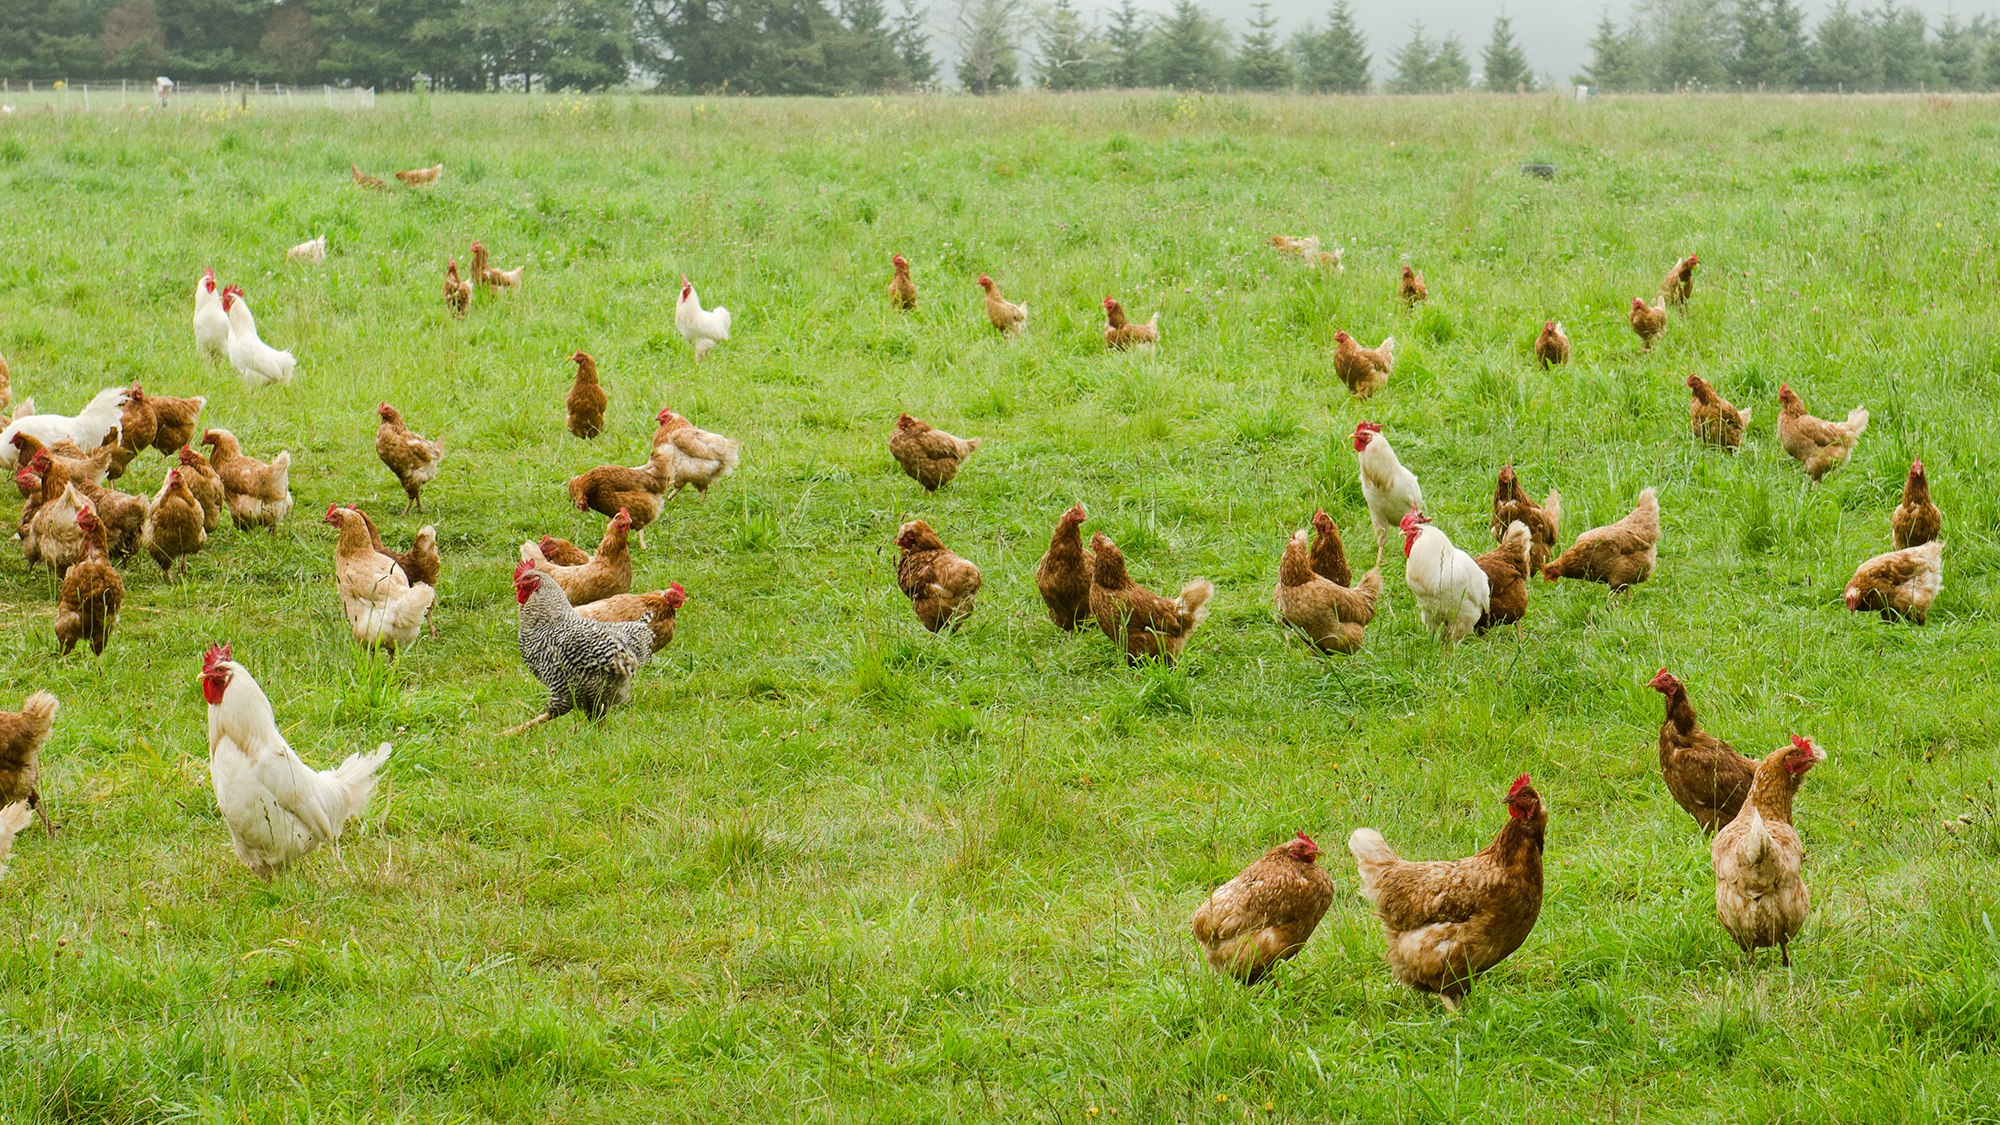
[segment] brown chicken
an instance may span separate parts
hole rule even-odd
[[[1665,304],[1662,300],[1649,307],[1640,297],[1633,297],[1628,318],[1631,328],[1641,338],[1643,351],[1650,351],[1656,341],[1667,329],[1667,317]]]
[[[1214,890],[1192,918],[1191,929],[1213,971],[1228,974],[1246,985],[1256,984],[1281,960],[1289,959],[1302,950],[1332,902],[1334,882],[1316,862],[1321,849],[1301,830],[1293,839],[1273,847],[1234,878]]]
[[[1899,550],[1920,546],[1937,539],[1941,533],[1941,511],[1932,501],[1925,470],[1921,460],[1913,460],[1906,479],[1902,499],[1892,516],[1892,529],[1895,548]]]
[[[1615,591],[1646,581],[1654,571],[1660,530],[1658,505],[1655,490],[1649,487],[1642,491],[1637,507],[1628,516],[1614,524],[1584,532],[1558,557],[1545,564],[1541,574],[1548,582],[1564,578],[1605,583]]]
[[[590,553],[583,550],[567,540],[559,537],[545,535],[537,542],[543,558],[552,563],[563,566],[576,566],[586,564],[590,558]]]
[[[1187,640],[1206,617],[1215,588],[1208,580],[1199,577],[1186,583],[1177,598],[1167,600],[1130,580],[1123,555],[1106,535],[1097,532],[1090,541],[1093,563],[1090,612],[1105,635],[1126,652],[1128,663],[1151,657],[1170,664],[1178,660]]]
[[[436,545],[436,528],[425,524],[416,534],[408,551],[397,553],[387,548],[371,519],[363,509],[350,506],[359,515],[368,535],[373,550],[393,561],[412,586],[422,584],[437,587],[441,571],[441,557]],[[579,553],[580,560],[587,561],[588,556]],[[434,618],[431,631],[435,634]]]
[[[1699,260],[1697,255],[1691,254],[1669,269],[1661,282],[1659,293],[1666,302],[1676,305],[1685,305],[1691,297],[1693,276]]]
[[[90,504],[94,516],[103,526],[108,556],[118,559],[128,558],[139,550],[147,509],[146,499],[127,494],[85,478],[72,478],[60,462],[50,462],[46,449],[32,462],[43,479],[40,502],[45,505],[71,487]]]
[[[0,712],[0,808],[24,801],[37,812],[46,832],[52,835],[55,829],[43,805],[38,786],[41,770],[41,752],[50,735],[54,717],[60,707],[57,698],[48,691],[37,691],[28,697],[19,713]]]
[[[442,291],[445,302],[456,318],[463,318],[467,315],[473,294],[472,285],[461,277],[455,257],[449,260]]]
[[[378,405],[379,422],[375,445],[378,458],[397,478],[408,498],[406,514],[411,510],[421,511],[420,489],[435,477],[444,449],[440,443],[430,441],[409,430],[398,411],[385,401]]]
[[[1354,397],[1365,399],[1385,386],[1391,374],[1395,341],[1393,337],[1386,337],[1376,349],[1363,349],[1346,331],[1336,331],[1335,372]]]
[[[139,453],[152,446],[156,435],[158,424],[153,408],[140,383],[134,382],[127,392],[127,399],[121,410],[120,430],[110,458],[106,479],[115,479],[122,476],[129,464]]]
[[[206,404],[206,396],[184,397],[148,395],[146,400],[151,410],[155,424],[152,447],[165,456],[174,457],[180,450],[193,442],[197,433],[199,416]]]
[[[888,290],[892,306],[904,310],[914,310],[917,306],[917,293],[911,276],[909,262],[899,253],[892,256],[893,277]]]
[[[169,471],[158,494],[154,497],[147,511],[141,537],[142,546],[161,567],[164,575],[170,571],[177,560],[186,571],[186,559],[200,551],[207,540],[204,508],[189,487],[181,470],[176,468]]]
[[[375,190],[387,190],[386,182],[379,178],[362,172],[357,165],[350,163],[350,171],[353,182],[362,187]]]
[[[237,529],[246,530],[255,527],[275,528],[291,510],[293,501],[289,488],[289,452],[282,452],[268,464],[244,455],[235,436],[228,430],[210,429],[202,435],[202,444],[215,447],[209,461],[223,486],[230,516]]]
[[[1750,790],[1757,763],[1736,751],[1731,745],[1702,730],[1683,682],[1663,667],[1647,685],[1664,695],[1665,715],[1658,737],[1658,756],[1663,779],[1675,802],[1693,817],[1706,835],[1735,819]]]
[[[952,480],[958,473],[964,460],[983,444],[982,438],[962,439],[938,429],[903,412],[899,417],[889,441],[890,452],[904,471],[927,491],[935,491]]]
[[[1316,571],[1307,548],[1307,532],[1299,529],[1288,542],[1281,559],[1278,582],[1274,592],[1274,605],[1281,618],[1303,632],[1321,651],[1350,654],[1362,648],[1366,626],[1371,623],[1383,585],[1379,567],[1369,570],[1355,588],[1349,588]]]
[[[1084,551],[1079,527],[1088,518],[1083,504],[1077,503],[1062,514],[1056,526],[1049,546],[1038,565],[1036,583],[1050,618],[1060,628],[1070,632],[1089,620],[1093,559]]]
[[[554,579],[573,605],[580,606],[629,592],[632,584],[632,564],[627,542],[632,524],[630,513],[622,509],[609,521],[596,553],[582,564],[570,565],[553,563],[544,556],[537,542],[524,542],[520,549],[520,558]]]
[[[122,579],[111,564],[105,543],[105,528],[87,504],[78,514],[77,521],[84,537],[85,551],[83,559],[68,569],[61,585],[54,627],[61,655],[68,655],[80,640],[88,640],[95,655],[101,655],[116,622],[124,594]]]
[[[658,519],[662,510],[664,493],[671,475],[668,453],[655,447],[644,465],[634,467],[602,466],[570,479],[566,486],[572,503],[579,511],[593,511],[613,517],[622,509],[629,514],[637,543],[642,549],[645,545],[644,529]]]
[[[431,187],[437,182],[443,169],[443,164],[439,163],[426,168],[405,170],[394,173],[396,179],[408,187]]]
[[[1538,918],[1543,892],[1543,854],[1547,812],[1525,773],[1513,781],[1506,798],[1509,820],[1487,848],[1469,858],[1453,861],[1413,862],[1400,859],[1374,828],[1359,828],[1348,839],[1360,876],[1360,894],[1374,906],[1387,940],[1386,959],[1398,981],[1413,989],[1439,994],[1446,1008],[1455,1011],[1474,977],[1504,960],[1526,940]]]
[[[1541,572],[1558,534],[1561,514],[1561,499],[1559,491],[1552,488],[1540,504],[1534,502],[1524,493],[1514,468],[1509,464],[1500,469],[1494,496],[1490,526],[1496,542],[1504,541],[1507,529],[1513,522],[1520,521],[1528,527],[1531,537],[1529,574]]]
[[[1553,366],[1565,364],[1569,361],[1571,352],[1570,341],[1561,323],[1551,319],[1546,321],[1534,344],[1534,353],[1544,370]]]
[[[1489,584],[1489,607],[1476,622],[1475,631],[1482,633],[1495,625],[1516,624],[1517,638],[1521,631],[1519,625],[1528,608],[1527,580],[1531,573],[1532,536],[1526,524],[1516,519],[1508,525],[1498,546],[1473,560],[1487,576]]]
[[[30,566],[47,565],[60,578],[84,556],[84,537],[76,519],[88,502],[71,481],[57,493],[42,487],[36,500],[31,502],[32,514],[25,517],[21,533],[23,558]],[[43,458],[38,455],[37,464],[43,463]]]
[[[599,382],[596,360],[587,353],[580,350],[573,353],[571,358],[576,366],[576,372],[566,402],[568,431],[580,438],[591,439],[601,435],[605,429],[605,415],[609,398]]]
[[[1352,585],[1351,569],[1346,556],[1338,527],[1329,515],[1322,509],[1316,511],[1312,519],[1314,536],[1309,555],[1309,560],[1312,572],[1343,587]]]
[[[976,595],[982,584],[982,575],[976,565],[947,549],[935,532],[925,521],[917,520],[903,524],[895,543],[901,552],[897,568],[897,586],[910,600],[915,613],[926,628],[933,632],[956,626],[973,612]]]
[[[1691,372],[1685,379],[1691,393],[1689,408],[1691,433],[1699,440],[1731,450],[1739,449],[1753,413],[1748,409],[1738,410],[1699,375]]]
[[[1103,304],[1107,320],[1104,336],[1107,346],[1116,351],[1148,349],[1158,342],[1159,337],[1157,310],[1146,324],[1136,324],[1129,320],[1120,302],[1110,296],[1105,296]]]
[[[204,530],[212,535],[217,529],[221,518],[227,511],[227,496],[219,475],[204,454],[185,444],[179,451],[180,467],[190,491],[202,506]]]
[[[981,274],[977,282],[985,293],[984,303],[989,322],[1006,336],[1018,335],[1025,330],[1028,312],[1027,305],[1011,303],[1002,296],[996,283],[987,274]]]
[[[1405,305],[1412,308],[1416,305],[1427,300],[1428,292],[1423,276],[1408,265],[1403,265],[1398,288],[1398,295]]]
[[[1925,623],[1929,606],[1941,590],[1943,541],[1935,539],[1921,545],[1876,556],[1860,565],[1844,592],[1844,599],[1851,612],[1878,611],[1886,622],[1904,618],[1917,624]]]
[[[675,630],[677,610],[686,600],[685,590],[675,581],[667,589],[638,594],[624,593],[576,608],[578,615],[591,620],[609,623],[631,622],[643,619],[649,614],[648,624],[652,632],[651,651],[657,653],[672,641]]]
[[[1794,736],[1790,744],[1771,753],[1757,765],[1751,793],[1736,816],[1716,834],[1711,847],[1718,920],[1754,964],[1756,949],[1778,945],[1784,965],[1789,968],[1789,942],[1801,931],[1809,909],[1809,897],[1802,879],[1803,844],[1792,822],[1794,798],[1807,773],[1826,756],[1810,739]]]
[[[43,456],[44,460],[61,468],[66,478],[96,484],[106,479],[112,458],[117,448],[115,442],[108,442],[91,452],[85,453],[74,443],[66,439],[57,441],[52,446],[44,446],[39,440],[24,432],[17,432],[11,441],[17,450],[19,463],[30,464],[38,454]]]
[[[483,289],[494,290],[519,288],[526,266],[517,267],[510,271],[501,270],[490,265],[489,253],[481,242],[476,241],[471,245],[473,282]]]
[[[1316,245],[1316,238],[1304,238],[1277,234],[1269,237],[1268,241],[1281,255],[1294,256],[1301,256],[1307,251],[1309,242]]]
[[[1816,483],[1828,472],[1846,463],[1869,422],[1869,411],[1862,407],[1853,408],[1844,423],[1834,423],[1812,416],[1800,397],[1785,383],[1780,390],[1781,411],[1777,427],[1781,444],[1787,453],[1800,462],[1808,476]]]
[[[704,496],[710,486],[732,473],[740,462],[740,441],[695,427],[686,417],[664,407],[656,416],[656,429],[652,438],[652,448],[667,453],[670,499],[692,484]]]

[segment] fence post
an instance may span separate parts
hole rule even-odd
[[[82,84],[83,107],[87,113],[90,109],[90,92],[88,84]]]

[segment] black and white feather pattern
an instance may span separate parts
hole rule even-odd
[[[651,655],[650,614],[636,622],[602,623],[580,617],[556,583],[536,575],[534,589],[519,606],[519,649],[526,666],[549,691],[547,717],[555,719],[578,707],[592,720],[601,719],[610,709],[628,702],[631,676]]]

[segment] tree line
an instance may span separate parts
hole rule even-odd
[[[648,85],[675,92],[822,95],[936,88],[947,64],[961,87],[978,94],[1031,86],[1055,91],[1147,87],[1199,90],[1296,90],[1325,93],[1527,92],[1548,81],[1535,73],[1504,11],[1476,50],[1451,33],[1434,38],[1420,21],[1382,60],[1381,77],[1348,0],[1335,0],[1322,18],[1285,37],[1266,2],[1253,3],[1239,35],[1193,0],[1153,13],[1125,0],[1094,21],[1067,0],[892,0],[806,0],[38,0],[0,6],[0,76],[114,78],[355,84],[390,90],[556,90]],[[1987,90],[2000,88],[2000,27],[1985,15],[1936,22],[1893,0],[1858,9],[1840,0],[1810,30],[1797,0],[1640,0],[1623,25],[1604,12],[1589,43],[1589,63],[1573,80],[1611,91],[1718,90]]]

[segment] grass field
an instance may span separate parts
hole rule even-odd
[[[376,113],[21,115],[0,126],[0,351],[44,411],[69,412],[110,382],[199,395],[253,457],[291,451],[296,514],[275,536],[222,531],[181,582],[130,564],[123,624],[102,660],[54,657],[52,579],[0,559],[0,706],[46,686],[63,699],[43,784],[62,833],[24,832],[0,891],[0,1120],[1883,1122],[2000,1120],[1996,618],[1995,165],[2000,103],[1980,99],[1276,100],[1151,96],[818,102],[384,99]],[[1659,488],[1665,532],[1656,579],[1629,592],[1537,583],[1527,623],[1439,654],[1390,559],[1384,609],[1354,658],[1315,656],[1269,609],[1281,545],[1323,504],[1364,557],[1367,522],[1346,437],[1360,418],[1383,421],[1444,531],[1483,551],[1494,471],[1511,460],[1532,492],[1562,489],[1565,540]],[[638,559],[638,589],[685,584],[679,634],[604,729],[570,719],[499,742],[544,699],[515,654],[514,547],[544,532],[595,542],[603,523],[567,507],[562,480],[600,462],[636,463],[663,405],[744,442],[743,468],[706,497],[676,500]],[[1715,922],[1706,844],[1657,779],[1655,670],[1679,672],[1708,728],[1755,755],[1808,732],[1830,753],[1798,801],[1814,910],[1789,970],[1744,961]],[[1420,859],[1469,855],[1497,830],[1506,781],[1527,770],[1551,807],[1546,903],[1535,935],[1452,1016],[1393,983],[1341,842],[1363,824]],[[234,860],[209,787],[199,655],[229,639],[311,763],[394,740],[386,782],[345,843],[264,886]],[[436,639],[372,666],[350,640],[332,588],[328,502],[360,502],[398,545],[418,526],[371,449],[379,399],[451,450],[425,504],[446,556]],[[1080,499],[1154,589],[1213,578],[1215,609],[1178,670],[1129,669],[1100,634],[1055,631],[1031,578],[1057,512]],[[1210,977],[1185,926],[1208,890],[1299,827],[1319,838],[1340,893],[1308,949],[1258,989]],[[1858,561],[1889,547],[1889,517],[1911,456],[1924,457],[1946,520],[1946,586],[1924,628],[1846,613],[1839,593]],[[253,394],[193,356],[188,296],[203,265],[246,287],[267,339],[300,355],[296,384]],[[895,528],[920,516],[986,572],[977,614],[956,637],[925,634],[892,584]],[[1787,379],[1823,417],[1874,411],[1853,463],[1813,489],[1775,443],[1776,391]],[[883,443],[900,409],[988,443],[935,498],[898,473]],[[450,320],[437,289],[445,259],[478,238],[528,273],[524,291]],[[1693,307],[1642,357],[1624,308],[1690,249],[1702,255]],[[1757,414],[1740,456],[1699,448],[1686,433],[1689,369]],[[1394,380],[1368,404],[1349,402],[1330,368],[1334,330],[1400,340]],[[679,274],[736,313],[734,337],[698,369],[670,322]],[[563,432],[573,349],[599,357],[614,421],[594,444]],[[1098,301],[1109,292],[1165,332],[1156,355],[1105,355]],[[985,326],[972,278],[985,270],[1034,311],[1027,338],[1002,342]],[[1310,273],[1262,244],[1274,233],[1316,233],[1347,250],[1344,275]],[[373,195],[347,183],[349,161],[378,172],[444,161],[437,190]],[[1528,353],[1544,316],[1567,323],[1577,362],[1543,374]],[[912,258],[922,307],[896,315],[882,295],[893,250]],[[1428,274],[1431,304],[1406,315],[1392,295],[1404,259]],[[281,267],[283,247],[325,232],[325,265]],[[151,494],[165,465],[147,453],[123,485]],[[1561,166],[1553,183],[1517,174],[1528,159]]]

